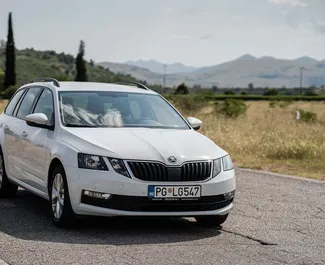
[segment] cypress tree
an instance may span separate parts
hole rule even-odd
[[[84,59],[83,58],[85,51],[85,43],[81,39],[79,47],[79,51],[76,60],[76,76],[75,81],[86,81],[88,80],[87,75],[87,71]]]
[[[10,86],[14,86],[16,83],[15,61],[15,48],[13,32],[12,21],[12,15],[10,11],[9,15],[8,24],[8,31],[6,47],[6,65],[5,63],[6,68],[5,70],[4,87],[5,89],[9,87]]]

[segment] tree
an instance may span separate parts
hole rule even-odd
[[[5,74],[0,67],[0,91],[2,91],[3,83],[5,75]]]
[[[175,92],[175,94],[188,94],[189,92],[189,91],[186,85],[184,84],[186,83],[181,83],[177,88]]]
[[[79,51],[76,60],[76,72],[77,70],[75,81],[86,81],[88,80],[87,75],[87,71],[84,59],[83,58],[85,51],[85,46],[84,41],[81,40],[80,43],[79,47]]]
[[[253,83],[249,83],[248,88],[251,89],[249,90],[254,89],[254,87]]]
[[[12,15],[10,11],[8,21],[8,31],[6,47],[6,58],[5,69],[4,88],[5,89],[11,86],[15,86],[16,84],[15,60],[15,47],[13,34],[12,19]]]
[[[273,88],[269,88],[271,89],[266,89],[268,90],[264,92],[264,96],[274,96],[278,95],[278,90]]]

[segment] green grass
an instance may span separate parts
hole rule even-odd
[[[56,78],[60,81],[66,81],[73,80],[76,74],[75,67],[75,58],[71,55],[61,53],[59,54],[53,51],[36,51],[32,49],[16,50],[16,63],[17,87],[28,82],[37,77],[52,77]],[[131,81],[137,81],[129,75],[116,74],[102,67],[92,65],[87,62],[88,81],[105,82],[112,82],[124,80]],[[5,70],[5,59],[4,54],[0,54],[0,68]]]

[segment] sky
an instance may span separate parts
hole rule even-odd
[[[91,59],[97,62],[105,61],[114,62],[122,62],[141,59],[146,60],[153,59],[165,63],[179,62],[196,67],[216,64],[234,59],[244,54],[250,54],[257,57],[268,56],[291,59],[304,56],[308,56],[318,59],[325,59],[325,0],[135,0],[57,0],[53,1],[35,0],[0,0],[0,39],[7,39],[7,21],[8,13],[12,12],[13,18],[15,42],[18,49],[31,47],[41,50],[52,50],[76,55],[80,40],[84,40],[86,45],[86,59]]]

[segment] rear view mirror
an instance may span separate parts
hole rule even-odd
[[[194,130],[198,130],[200,129],[202,125],[202,121],[194,117],[188,117],[187,120],[191,126]]]
[[[34,114],[30,114],[25,117],[26,122],[29,126],[49,129],[53,126],[48,125],[48,120],[47,116],[43,113],[32,113]]]

